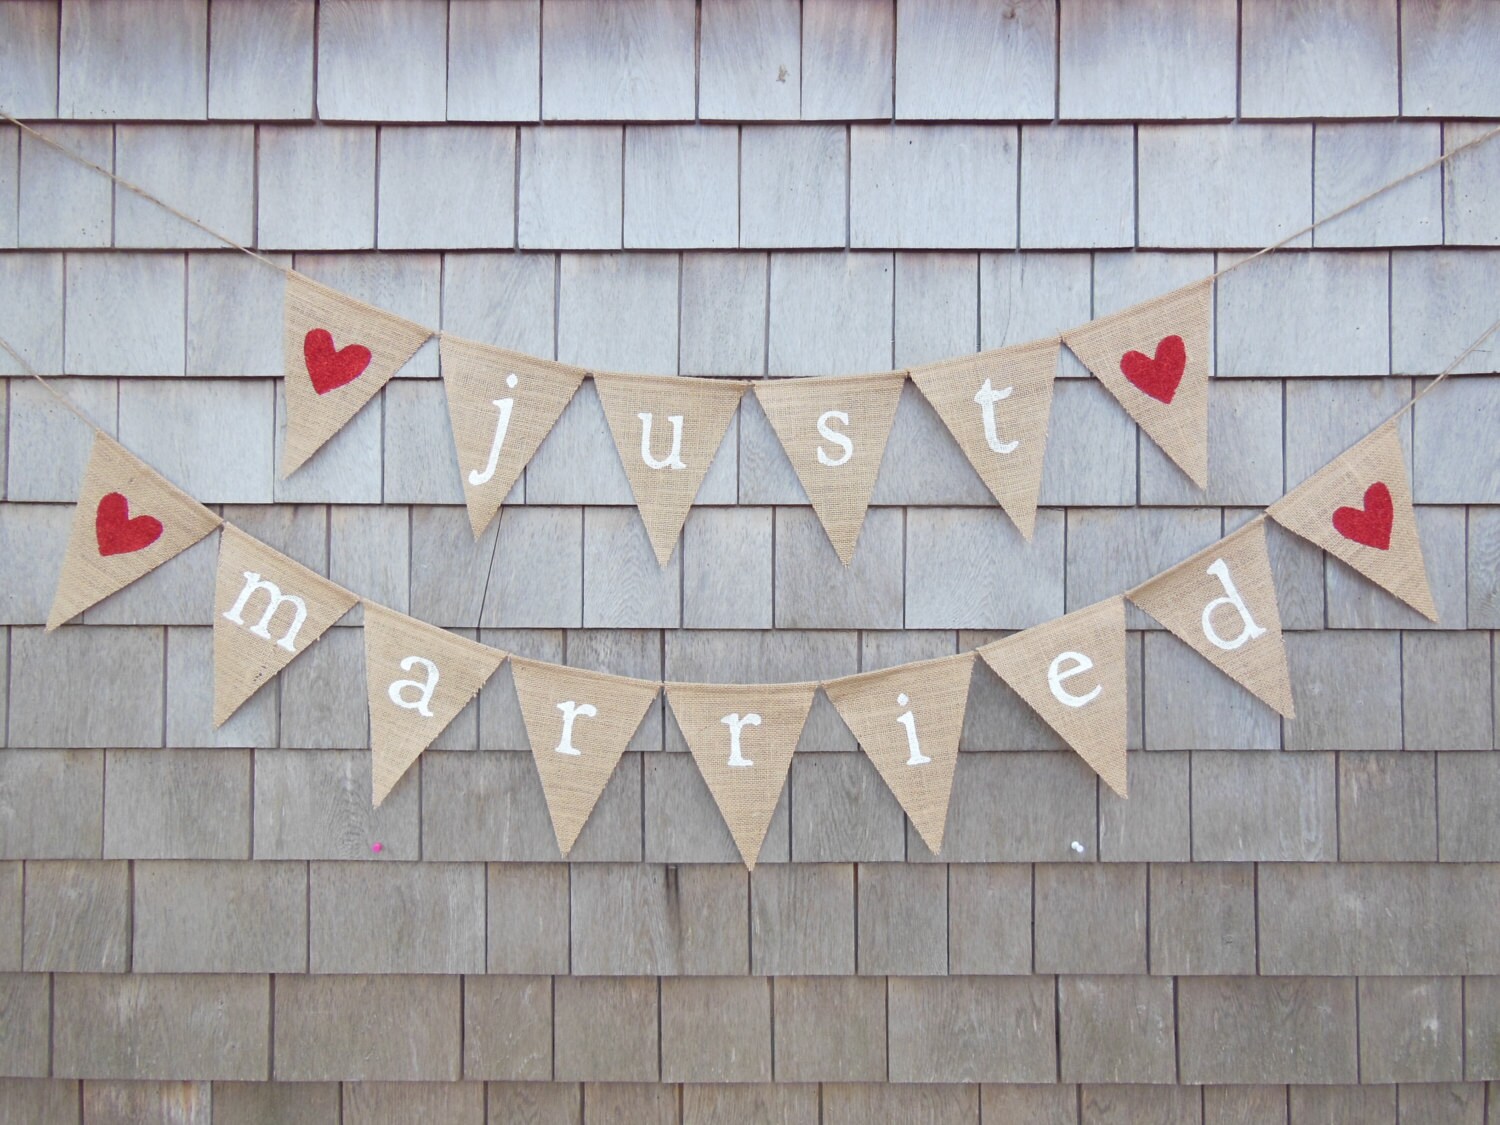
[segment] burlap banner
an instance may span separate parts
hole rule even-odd
[[[524,722],[561,854],[566,858],[599,799],[624,750],[660,690],[661,684],[511,657],[511,665]]]
[[[659,565],[666,566],[692,504],[748,384],[736,380],[593,373],[606,418]]]
[[[359,411],[433,334],[429,329],[359,301],[288,270],[284,298],[284,360],[287,425],[281,468],[283,478],[296,470]]]
[[[941,851],[975,653],[970,652],[824,682],[823,688],[932,852]]]
[[[1123,598],[1116,597],[992,643],[977,650],[986,663],[1074,749],[1116,794],[1127,797],[1126,736],[1127,725],[1125,619]]]
[[[372,762],[372,804],[378,807],[413,763],[466,706],[505,660],[507,654],[369,601],[364,601],[364,632]]]
[[[1397,425],[1393,420],[1375,431],[1267,509],[1267,515],[1291,531],[1329,552],[1434,622],[1438,617],[1427,577]]]
[[[893,372],[836,378],[784,379],[755,383],[756,394],[841,561],[848,566],[854,553],[902,391],[905,372]]]
[[[1257,518],[1236,532],[1127,593],[1126,597],[1229,676],[1285,717],[1295,717],[1277,601],[1266,545],[1263,518]]]
[[[476,538],[487,527],[521,473],[576,392],[586,374],[583,369],[536,358],[499,348],[444,335],[440,341],[441,364],[452,430],[471,527]]]
[[[671,709],[748,869],[753,870],[781,792],[798,741],[817,688],[815,683],[760,685],[725,685],[668,683],[664,686]]]
[[[1202,489],[1207,483],[1207,418],[1212,280],[1206,279],[1063,333],[1063,340],[1167,455]]]
[[[1060,343],[1056,339],[1003,348],[914,368],[909,373],[918,388],[934,408],[982,480],[1028,542],[1032,537],[1049,425],[1049,418]]]
[[[70,535],[46,627],[48,632],[135,581],[209,535],[222,522],[217,515],[177,488],[102,432],[96,434],[71,527]]]
[[[227,523],[221,532],[213,628],[214,680],[214,726],[220,726],[259,688],[306,649],[359,601],[356,596]]]

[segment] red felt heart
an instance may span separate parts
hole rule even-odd
[[[1389,550],[1394,516],[1391,494],[1385,483],[1377,481],[1365,491],[1362,508],[1340,507],[1332,515],[1333,526],[1344,538],[1380,550]]]
[[[1180,336],[1171,335],[1161,339],[1156,348],[1154,358],[1135,350],[1127,351],[1120,361],[1121,371],[1130,382],[1144,393],[1166,404],[1172,402],[1185,370],[1186,354],[1184,342]]]
[[[350,344],[341,349],[335,349],[332,334],[320,328],[307,332],[304,343],[304,359],[314,389],[320,396],[348,384],[363,374],[373,356],[368,348],[359,344]]]
[[[100,556],[108,556],[139,551],[153,544],[163,534],[163,525],[157,518],[147,515],[130,518],[127,498],[121,493],[111,492],[101,498],[96,509],[96,535]]]

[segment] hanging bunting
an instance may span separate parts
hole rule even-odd
[[[979,656],[1121,797],[1127,797],[1126,740],[1126,634],[1123,598],[1116,597],[980,647]]]
[[[372,759],[372,806],[379,806],[418,757],[459,714],[506,659],[505,653],[371,602],[364,601],[364,632]]]
[[[1329,552],[1434,622],[1439,620],[1427,577],[1404,458],[1394,420],[1375,431],[1267,509],[1267,514],[1287,529]]]
[[[1212,280],[1206,279],[1062,333],[1064,342],[1117,399],[1145,431],[1200,489],[1208,485],[1207,418]]]
[[[782,379],[755,383],[754,390],[838,556],[846,566],[852,561],[905,380],[902,370],[884,373],[834,378]]]
[[[690,508],[731,421],[747,385],[739,380],[593,373],[606,418],[659,565],[667,565]]]
[[[280,475],[289,476],[351,419],[415,353],[433,333],[424,327],[359,301],[288,270],[284,298],[284,360],[287,424]]]
[[[659,692],[661,684],[511,657],[511,665],[522,714],[560,852],[566,858],[604,790],[624,750]]]
[[[915,384],[936,411],[986,486],[1028,542],[1033,535],[1060,341],[1053,339],[998,349],[915,368],[909,372]]]
[[[823,685],[826,694],[861,745],[933,854],[941,852],[974,657],[970,652],[834,680]]]
[[[761,685],[723,685],[669,683],[664,686],[674,716],[749,870],[754,868],[789,769],[790,763],[817,689],[816,683]]]
[[[221,726],[257,689],[304,651],[359,601],[356,596],[227,523],[221,532],[213,628],[214,682],[214,727]]]
[[[471,525],[476,540],[486,528],[525,467],[572,398],[586,374],[583,369],[536,358],[508,350],[444,335],[440,341],[441,366],[460,474]]]
[[[101,431],[95,437],[73,519],[69,539],[46,628],[52,630],[194,545],[221,525],[220,518],[144,464]]]
[[[1236,532],[1127,593],[1126,597],[1234,680],[1286,718],[1295,717],[1277,601],[1266,545],[1263,517],[1258,517]]]

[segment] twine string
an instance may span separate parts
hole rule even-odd
[[[1394,189],[1426,173],[1463,153],[1488,141],[1500,133],[1500,125],[1488,131],[1383,185],[1328,214],[1317,218],[1303,227],[1240,260],[1220,268],[1208,277],[1214,280],[1263,256],[1283,248],[1300,237],[1360,207],[1386,192]]]
[[[89,160],[83,156],[7,113],[0,111],[0,118],[52,149],[81,165],[92,170],[217,240],[282,273],[289,272],[287,268],[173,206],[144,188]]]
[[[22,355],[4,338],[0,336],[0,350],[4,350],[16,363],[22,372],[34,379],[57,401],[97,433],[106,433],[92,418],[65,393],[36,371]]]

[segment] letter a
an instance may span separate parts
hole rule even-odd
[[[649,468],[656,469],[686,470],[686,466],[680,459],[682,437],[683,415],[669,415],[668,420],[673,430],[672,444],[668,456],[661,460],[654,458],[651,452],[651,434],[653,417],[651,413],[643,412],[636,415],[642,424],[642,430],[640,451],[642,459]]]
[[[1226,564],[1222,558],[1215,560],[1207,569],[1207,573],[1218,579],[1226,591],[1225,595],[1215,598],[1204,609],[1202,615],[1202,628],[1207,639],[1218,648],[1227,651],[1236,650],[1248,641],[1264,635],[1267,631],[1255,622],[1234,584]],[[1232,606],[1242,618],[1242,630],[1231,640],[1225,640],[1215,629],[1212,619],[1214,611],[1221,606]]]
[[[388,695],[392,703],[399,707],[417,712],[428,719],[434,717],[430,705],[439,680],[439,672],[435,662],[419,656],[408,656],[401,661],[400,666],[403,671],[412,671],[420,664],[426,672],[426,680],[396,680],[389,685]],[[414,701],[409,702],[403,698],[401,692],[407,688],[414,688],[420,693]]]

